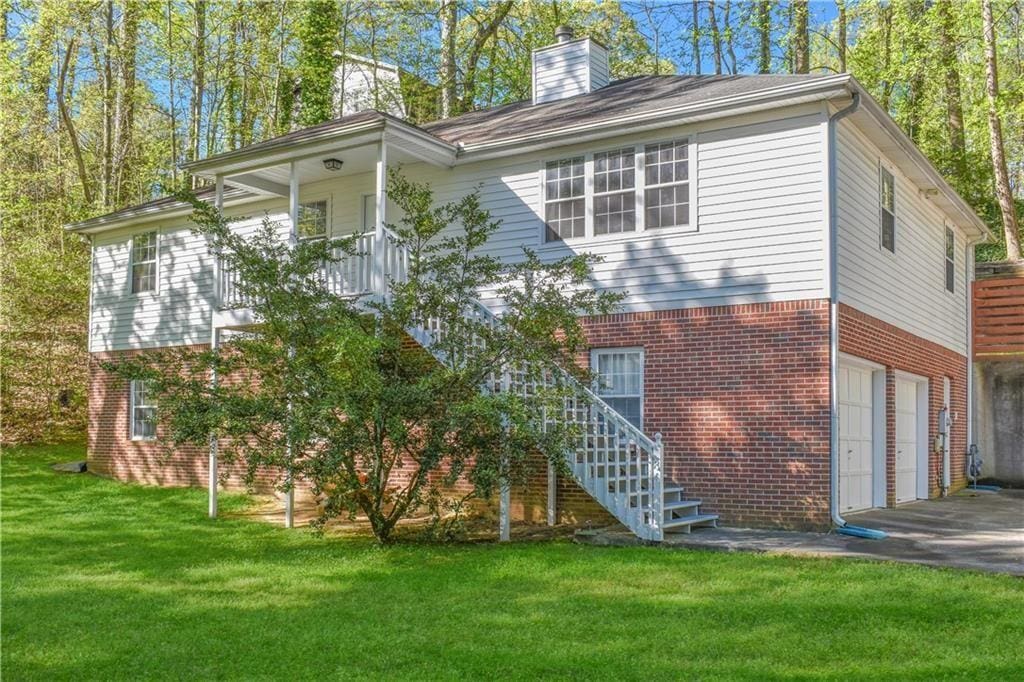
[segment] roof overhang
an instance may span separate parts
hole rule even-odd
[[[855,78],[847,74],[849,93],[857,92],[861,99],[860,107],[849,119],[873,143],[888,155],[908,178],[936,205],[951,217],[958,217],[957,225],[974,234],[979,242],[994,239],[990,228],[948,182],[885,110]]]
[[[158,202],[128,208],[109,214],[65,225],[67,231],[85,235],[89,235],[130,225],[134,226],[191,215],[194,209],[191,204],[174,198],[167,198]],[[224,206],[234,206],[261,200],[267,197],[239,188],[224,188]]]
[[[338,126],[325,126],[322,130],[296,140],[287,136],[262,144],[254,145],[185,164],[181,167],[194,175],[212,180],[219,176],[250,176],[259,170],[372,144],[390,141],[400,141],[405,151],[425,162],[448,167],[454,165],[457,152],[456,147],[411,125],[383,114],[376,118]]]

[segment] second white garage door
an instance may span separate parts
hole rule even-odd
[[[840,485],[839,496],[840,510],[844,512],[856,511],[872,507],[873,458],[873,440],[872,435],[873,407],[872,370],[841,364],[839,371],[838,393],[839,411],[839,481]]]
[[[895,432],[896,448],[895,468],[896,486],[896,502],[900,503],[917,499],[918,422],[918,383],[904,379],[896,379],[896,428]]]

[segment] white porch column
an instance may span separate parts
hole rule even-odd
[[[299,178],[297,168],[297,162],[290,162],[289,177],[289,207],[290,229],[290,242],[294,244],[298,237],[297,230],[297,225],[299,209]]]
[[[510,542],[510,483],[507,471],[503,471],[499,483],[500,488],[499,507],[499,542]],[[503,369],[502,376],[502,393],[507,394],[511,389],[511,377],[508,369]],[[506,433],[509,428],[508,417],[502,417]],[[507,459],[503,455],[502,467],[507,469],[508,465]]]
[[[298,238],[299,190],[299,179],[297,162],[292,161],[289,167],[289,206],[290,230],[289,243],[294,246]],[[286,528],[294,528],[294,492],[292,476],[289,471],[286,480],[287,488],[284,501],[284,524]],[[286,447],[286,455],[290,465],[293,456],[292,445],[289,437]],[[292,347],[289,351],[289,358],[295,353]],[[290,402],[287,411],[290,419],[291,409]]]
[[[385,252],[385,232],[387,193],[387,149],[385,141],[382,135],[378,148],[378,155],[376,165],[375,226],[373,253],[373,290],[376,295],[383,297],[387,285],[384,266]]]
[[[557,522],[557,471],[555,466],[549,461],[547,465],[547,526],[555,526]]]
[[[209,440],[208,481],[208,514],[210,518],[217,518],[218,470],[218,445],[215,433],[211,433]],[[211,349],[216,350],[219,346],[219,331],[216,326],[217,308],[220,303],[221,290],[220,285],[220,258],[214,254],[213,262],[216,299],[211,309]],[[224,183],[223,176],[217,174],[215,184],[215,208],[219,211],[223,210],[223,201]],[[215,388],[217,384],[217,379],[216,369],[212,369],[210,379],[211,387]]]

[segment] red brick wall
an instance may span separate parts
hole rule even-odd
[[[841,303],[839,313],[840,334],[839,339],[840,351],[884,365],[886,369],[886,458],[887,506],[894,506],[895,499],[895,371],[902,370],[928,379],[929,495],[933,497],[939,494],[942,456],[930,447],[937,433],[937,415],[942,406],[943,394],[943,377],[950,378],[951,411],[958,416],[951,428],[950,460],[951,464],[951,483],[954,490],[964,486],[966,482],[964,471],[968,412],[966,395],[968,364],[966,357],[935,343],[923,339]]]
[[[686,488],[686,497],[703,499],[705,510],[720,514],[724,524],[797,527],[825,527],[828,523],[829,466],[828,309],[827,301],[802,301],[610,315],[585,321],[591,347],[644,347],[644,432],[663,433],[667,474]]]
[[[88,462],[90,471],[126,481],[167,486],[206,486],[208,479],[208,451],[206,447],[186,446],[170,451],[166,440],[160,438],[160,429],[156,440],[132,440],[130,436],[129,413],[129,383],[104,369],[102,363],[135,356],[147,351],[120,351],[90,354],[89,390]],[[241,468],[225,469],[222,463],[220,473],[228,475],[228,488],[244,488]],[[271,490],[274,480],[273,476],[266,474],[257,479],[257,487],[261,490]],[[206,345],[185,347],[192,350],[202,350]]]

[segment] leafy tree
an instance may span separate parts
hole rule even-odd
[[[389,542],[396,523],[461,478],[471,486],[470,497],[488,497],[500,484],[525,480],[537,452],[561,468],[574,432],[556,420],[570,387],[543,378],[558,375],[586,345],[578,316],[611,312],[619,297],[586,287],[594,257],[576,255],[545,264],[526,249],[520,263],[507,267],[494,258],[477,253],[499,226],[480,205],[476,194],[436,207],[430,188],[391,174],[389,196],[404,214],[399,224],[392,225],[394,245],[409,253],[408,277],[390,280],[384,298],[358,301],[331,295],[321,279],[322,264],[342,257],[357,258],[352,239],[289,242],[282,240],[280,227],[267,219],[257,235],[244,237],[231,231],[229,222],[208,205],[196,201],[195,229],[209,238],[211,246],[242,279],[241,294],[249,299],[259,325],[226,341],[219,350],[166,352],[106,366],[127,378],[146,378],[154,383],[165,435],[172,447],[187,442],[201,445],[216,433],[224,460],[243,463],[251,482],[258,469],[278,471],[282,490],[306,480],[323,502],[323,520],[340,515],[365,514],[379,542]],[[500,323],[479,314],[473,297],[481,290],[493,291],[505,304]],[[409,329],[435,329],[429,353],[409,340]],[[209,382],[211,370],[221,379]],[[508,390],[514,373],[516,390]]]
[[[335,65],[333,54],[336,46],[336,32],[339,21],[337,2],[333,0],[311,0],[304,4],[304,13],[299,33],[300,45],[298,61],[298,71],[302,92],[299,114],[300,126],[310,126],[332,118],[333,114],[334,69]]]

